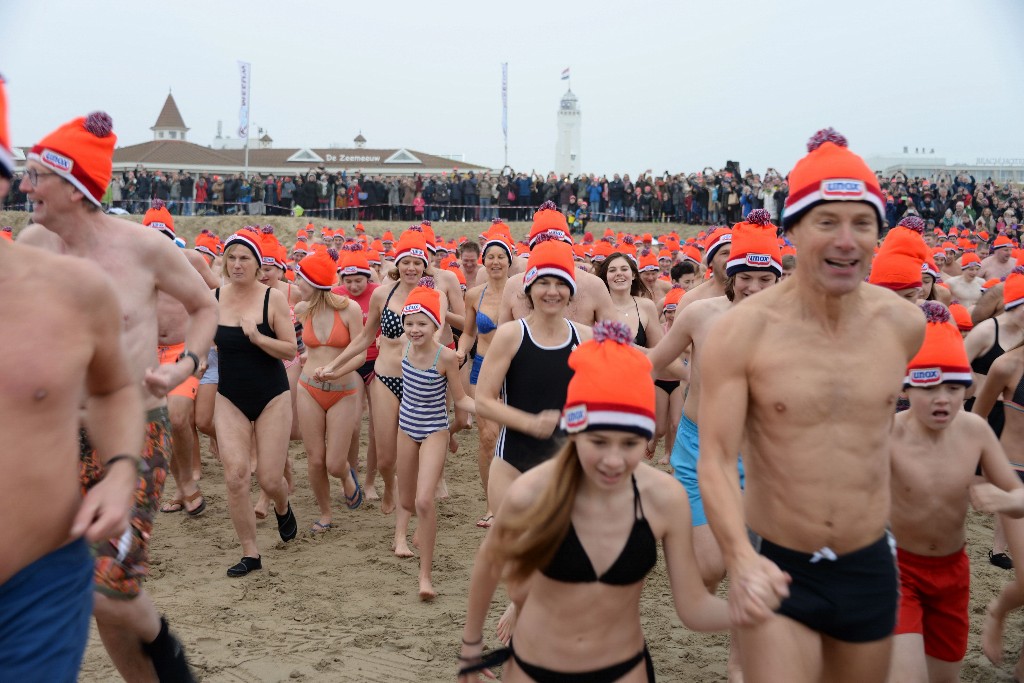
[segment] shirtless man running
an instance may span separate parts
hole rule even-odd
[[[0,526],[0,615],[0,680],[76,680],[85,648],[92,605],[93,560],[88,545],[123,533],[128,527],[143,440],[141,394],[127,370],[119,332],[120,308],[111,282],[96,266],[0,239],[0,319],[0,346],[5,350],[0,363],[0,464],[5,474],[0,480],[0,519],[18,521]],[[82,498],[78,480],[77,438],[83,397],[105,477]],[[0,197],[10,190],[13,167],[7,139],[5,86],[0,78]]]
[[[161,512],[176,512],[184,509],[189,516],[197,516],[205,510],[206,504],[198,485],[193,458],[197,447],[195,410],[199,381],[197,377],[191,376],[184,382],[167,393],[167,401],[171,430],[173,454],[170,463],[170,472],[176,483],[177,497],[161,507]],[[161,363],[175,363],[185,348],[185,335],[189,321],[188,313],[182,304],[168,294],[159,292],[157,302],[158,338],[158,357]],[[158,231],[173,240],[175,236],[173,215],[157,199],[144,216],[143,224]],[[210,269],[204,256],[198,251],[187,249],[181,252],[204,280],[210,289],[216,289],[221,283]],[[200,364],[204,367],[208,359],[204,358]]]
[[[968,253],[962,257],[962,274],[945,280],[951,291],[954,298],[958,300],[970,311],[981,297],[983,292],[982,285],[983,280],[977,276],[981,269],[981,263],[976,254]]]
[[[193,681],[180,647],[168,637],[168,626],[140,585],[148,570],[148,541],[166,473],[171,441],[165,394],[199,369],[199,358],[206,356],[217,324],[217,305],[208,287],[175,245],[153,230],[103,214],[100,200],[112,174],[112,157],[116,140],[109,115],[96,112],[63,125],[31,149],[21,187],[34,204],[33,221],[37,223],[19,234],[19,241],[93,261],[117,282],[122,314],[122,338],[132,379],[144,387],[147,432],[130,533],[100,546],[95,571],[96,591],[94,613],[101,638],[120,674],[128,681]],[[176,364],[158,365],[158,360],[157,292],[165,292],[180,301],[190,316],[185,352]],[[90,448],[82,448],[84,489],[95,485],[99,474],[96,459]]]
[[[604,282],[595,275],[576,269],[576,293],[568,304],[566,317],[574,322],[592,327],[600,319],[616,319],[616,311]],[[572,245],[566,218],[551,202],[544,202],[535,214],[529,240],[532,249],[541,237],[558,239]],[[528,316],[531,310],[523,286],[524,273],[510,275],[503,293],[499,315],[499,324]]]
[[[808,154],[792,171],[783,225],[800,254],[800,266],[792,277],[723,314],[709,334],[717,343],[707,346],[701,359],[702,391],[699,419],[702,447],[698,470],[707,514],[730,575],[729,606],[739,639],[746,681],[865,683],[885,681],[889,666],[898,597],[895,561],[886,529],[889,516],[889,442],[895,405],[908,362],[922,343],[925,321],[917,306],[864,282],[884,216],[884,200],[874,173],[846,147],[846,139],[829,129],[812,137]],[[736,462],[742,447],[746,472],[746,492],[741,498]]]
[[[1000,279],[1008,276],[1016,264],[1012,258],[1012,251],[1013,245],[1010,239],[1004,235],[998,235],[993,242],[991,254],[982,261],[979,277],[983,282],[992,279]]]

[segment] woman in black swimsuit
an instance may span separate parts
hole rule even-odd
[[[399,407],[402,393],[402,374],[401,367],[404,345],[400,340],[404,333],[401,318],[402,309],[409,294],[417,285],[421,277],[434,274],[429,265],[426,241],[423,231],[418,228],[410,228],[401,235],[396,247],[395,268],[384,277],[384,283],[372,293],[365,325],[360,334],[353,338],[345,350],[328,366],[317,368],[312,375],[319,382],[330,382],[341,378],[336,372],[350,360],[367,349],[375,340],[379,331],[379,354],[375,363],[375,377],[369,388],[373,409],[372,413],[378,469],[385,485],[380,510],[388,515],[396,508],[395,487],[396,457]],[[447,310],[447,301],[442,293],[442,311]],[[372,499],[368,490],[367,498]]]
[[[653,436],[655,402],[650,363],[640,351],[629,346],[633,333],[621,323],[602,321],[595,326],[593,339],[572,352],[569,362],[575,373],[569,385],[562,419],[571,439],[558,455],[521,476],[509,489],[474,563],[460,657],[460,682],[476,681],[482,668],[505,661],[502,681],[585,681],[595,683],[654,681],[654,668],[640,624],[640,599],[646,575],[656,565],[658,540],[662,543],[677,613],[686,626],[701,631],[725,630],[729,624],[726,602],[705,591],[691,547],[688,498],[671,476],[642,463],[646,442]],[[519,610],[509,649],[483,655],[483,624],[500,577],[508,576],[508,591]]]
[[[224,256],[225,285],[215,292],[219,303],[219,322],[215,337],[219,355],[219,380],[214,419],[227,489],[230,514],[243,551],[243,559],[227,571],[229,576],[243,576],[262,566],[256,540],[256,519],[250,497],[250,449],[256,444],[258,465],[256,474],[261,488],[274,504],[280,536],[287,542],[297,534],[297,524],[289,502],[284,470],[291,425],[291,401],[288,381],[282,360],[295,357],[296,340],[287,302],[281,292],[267,287],[257,281],[262,256],[258,234],[241,230],[226,241]]]

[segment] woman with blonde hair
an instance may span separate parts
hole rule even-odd
[[[298,379],[298,420],[307,456],[309,482],[321,514],[311,527],[312,533],[323,533],[333,527],[329,475],[342,480],[346,508],[353,510],[361,505],[363,496],[355,471],[348,463],[349,449],[354,429],[358,427],[361,414],[363,383],[357,371],[366,358],[364,352],[357,355],[338,371],[339,381],[319,381],[303,372]],[[302,335],[311,368],[327,365],[339,355],[362,330],[362,312],[349,298],[333,293],[332,289],[338,282],[337,252],[333,249],[317,250],[298,263],[296,288],[303,300],[296,306],[296,316],[302,324]]]
[[[640,617],[640,599],[646,577],[657,562],[657,543],[662,543],[677,613],[686,626],[703,631],[725,630],[729,625],[726,602],[709,594],[702,583],[691,546],[688,498],[672,477],[641,462],[655,426],[655,400],[650,361],[631,345],[632,331],[622,323],[603,320],[594,327],[594,338],[573,351],[568,362],[574,373],[569,384],[561,420],[570,440],[554,458],[531,469],[512,484],[476,557],[472,572],[466,621],[462,635],[459,680],[465,683],[490,666],[505,662],[504,682],[582,680],[597,683],[654,681],[654,665],[644,639]],[[484,655],[482,629],[494,591],[503,576],[519,616],[508,648]]]

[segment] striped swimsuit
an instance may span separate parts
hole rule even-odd
[[[432,366],[425,370],[417,369],[408,359],[409,344],[407,344],[402,363],[403,392],[399,408],[399,428],[412,439],[419,443],[432,434],[449,428],[446,399],[447,379],[435,369],[442,349],[439,347]]]

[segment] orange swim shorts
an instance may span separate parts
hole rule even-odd
[[[178,344],[167,346],[158,346],[158,357],[160,365],[169,364],[175,364],[185,348],[185,344],[183,342]],[[195,400],[199,384],[199,379],[193,376],[191,376],[169,392],[167,396],[179,396]]]

